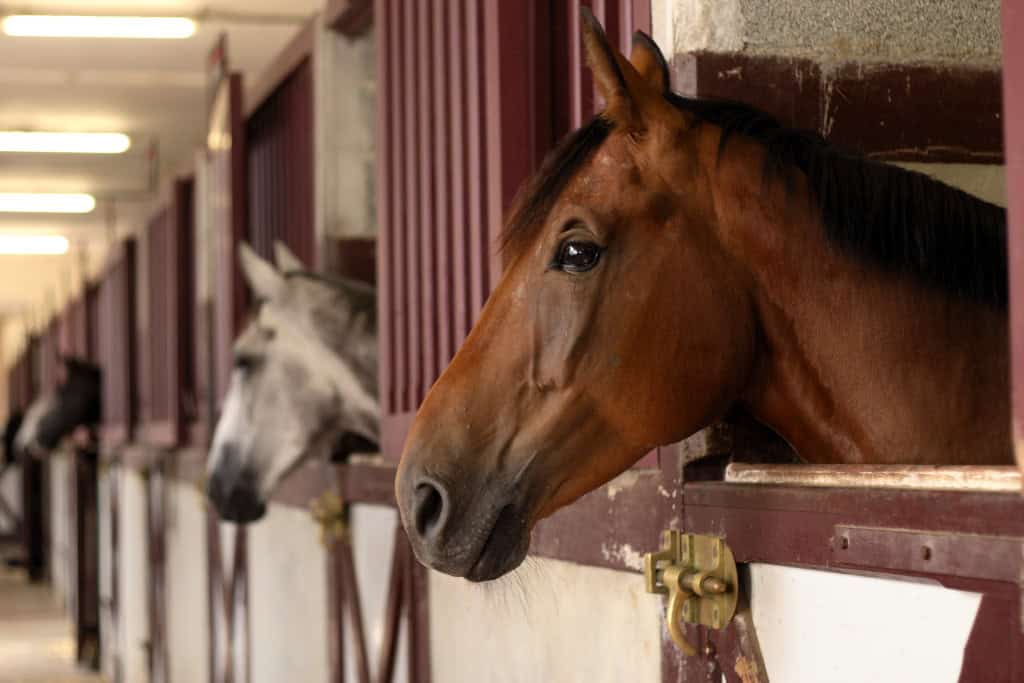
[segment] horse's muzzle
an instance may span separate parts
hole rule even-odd
[[[403,523],[415,554],[422,563],[436,570],[473,581],[485,581],[497,578],[515,569],[526,556],[530,537],[526,518],[515,504],[506,501],[511,499],[511,490],[500,486],[482,486],[463,485],[430,476],[414,465],[406,465],[399,479],[397,494]]]
[[[255,472],[241,465],[240,460],[234,452],[232,445],[228,444],[222,447],[226,450],[218,465],[207,480],[206,495],[223,520],[242,524],[254,522],[262,518],[266,511],[266,505],[260,492]]]

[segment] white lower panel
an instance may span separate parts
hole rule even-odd
[[[165,576],[166,606],[165,611],[169,682],[174,683],[206,683],[209,678],[209,638],[208,569],[206,509],[204,498],[194,485],[171,479],[167,482],[168,489],[166,517],[166,567]]]
[[[119,561],[118,576],[120,656],[124,682],[145,683],[149,680],[149,574],[146,481],[137,471],[127,468],[120,468],[118,545]]]
[[[962,656],[980,601],[980,594],[949,590],[932,584],[759,564],[751,566],[751,598],[754,620],[770,680],[783,683],[866,683],[925,681],[931,683],[956,682],[959,678]]]
[[[319,528],[307,511],[271,503],[264,519],[249,527],[248,554],[250,623],[252,648],[251,683],[311,682],[329,680],[327,563],[326,551],[319,541]]]
[[[525,567],[494,585],[478,585],[433,572],[429,576],[432,680],[447,683],[595,683],[652,682],[660,680],[661,644],[661,599],[645,593],[641,574],[586,567],[562,561],[534,559]]]
[[[49,456],[48,487],[47,497],[49,504],[49,547],[50,569],[55,596],[59,602],[69,610],[72,604],[70,577],[71,564],[70,511],[70,458],[65,454],[57,450]]]
[[[353,557],[364,623],[368,662],[374,680],[379,679],[377,668],[385,634],[385,610],[387,601],[395,531],[398,520],[397,512],[392,508],[358,504],[350,506],[350,528]],[[344,629],[346,634],[345,683],[357,683],[358,677],[354,631],[346,613]],[[408,677],[407,644],[407,629],[403,618],[396,655],[393,683],[405,683]]]
[[[20,466],[15,465],[7,469],[0,478],[0,494],[11,509],[14,514],[20,517],[22,513]],[[0,513],[0,533],[10,533],[13,529],[13,520]]]

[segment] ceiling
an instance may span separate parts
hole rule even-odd
[[[124,155],[57,155],[0,153],[0,192],[89,192],[98,196],[97,210],[86,216],[0,214],[0,232],[52,232],[66,235],[74,246],[65,257],[0,256],[0,316],[36,319],[51,312],[77,286],[84,257],[93,273],[99,268],[112,233],[122,234],[143,222],[152,204],[154,168],[165,178],[181,168],[204,138],[206,114],[206,58],[221,33],[227,33],[230,66],[252,76],[263,70],[314,11],[318,10],[323,0],[212,0],[204,3],[185,0],[145,0],[110,2],[91,0],[0,0],[0,16],[15,13],[169,15],[195,17],[200,24],[196,35],[183,41],[0,37],[0,130],[22,130],[124,132],[132,136],[132,148]]]

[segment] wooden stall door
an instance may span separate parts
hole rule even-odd
[[[234,339],[242,327],[245,314],[246,296],[236,253],[238,244],[245,236],[246,178],[245,131],[243,120],[241,75],[234,74],[221,79],[215,97],[208,130],[207,163],[204,176],[207,212],[205,227],[208,248],[212,247],[213,257],[208,264],[213,308],[212,397],[216,406],[220,405],[228,389],[233,364],[231,354]],[[208,513],[208,545],[211,641],[211,682],[216,683],[244,683],[248,682],[249,644],[246,533],[244,526],[220,525],[215,510]],[[216,416],[211,414],[211,426]]]
[[[595,106],[592,84],[583,69],[579,32],[580,5],[592,5],[612,40],[627,52],[634,29],[650,29],[649,0],[502,2],[498,0],[406,3],[395,0],[378,0],[375,9],[378,49],[378,152],[377,207],[380,224],[378,255],[383,453],[397,458],[417,406],[464,339],[501,274],[495,241],[515,192],[557,140],[591,115]]]
[[[101,442],[104,456],[114,456],[120,448],[132,439],[137,416],[136,327],[136,242],[128,239],[119,246],[120,252],[111,263],[100,285],[98,308],[98,360],[103,369],[103,421],[101,427]]]
[[[100,665],[100,614],[99,569],[98,454],[97,450],[83,448],[75,452],[73,466],[74,478],[76,559],[77,607],[74,617],[75,623],[77,660],[82,665],[97,670]]]
[[[246,148],[248,160],[248,227],[247,236],[254,250],[265,258],[273,259],[273,242],[281,240],[310,268],[315,262],[314,225],[314,155],[313,142],[314,80],[313,55],[309,54],[295,67],[251,114],[246,123]]]

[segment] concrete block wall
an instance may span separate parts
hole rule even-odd
[[[923,62],[978,66],[998,66],[1000,59],[1000,0],[965,2],[958,0],[859,0],[855,2],[821,2],[814,0],[652,0],[653,36],[667,54],[705,50],[715,52],[744,52],[754,55],[810,58],[822,63],[859,62],[919,63]]]
[[[334,238],[371,237],[376,236],[375,191],[376,149],[375,144],[376,116],[376,46],[373,32],[354,40],[323,28],[318,45],[316,84],[318,94],[315,123],[318,154],[316,160],[316,226],[318,235]]]

